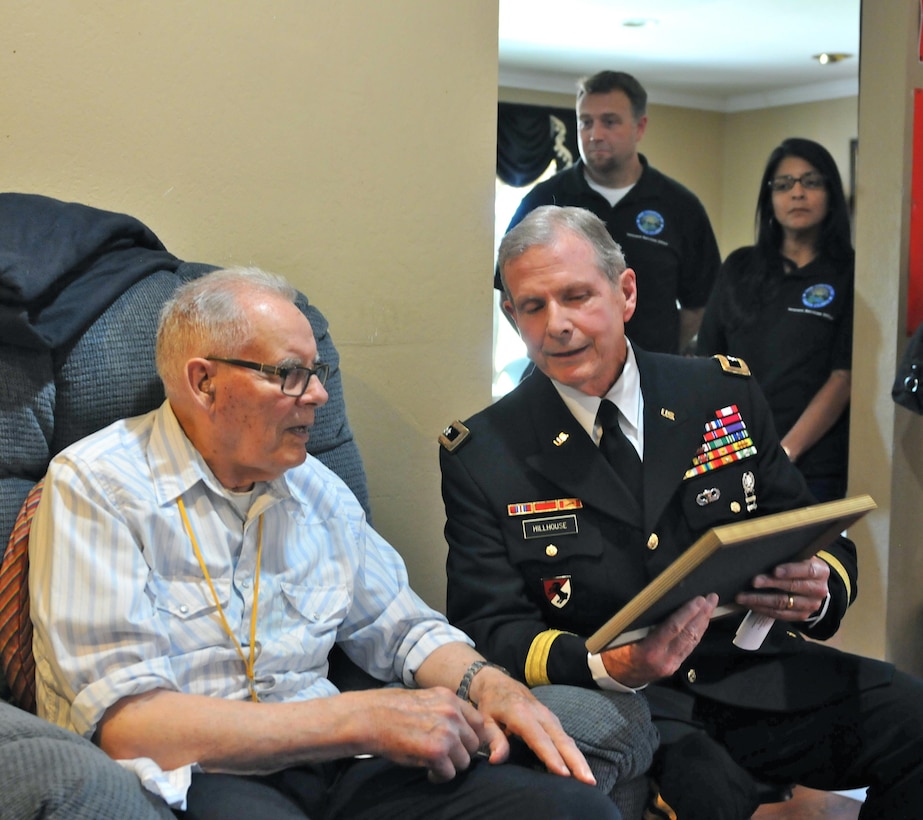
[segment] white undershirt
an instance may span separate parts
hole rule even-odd
[[[584,171],[584,176],[590,188],[601,194],[609,203],[612,208],[634,187],[635,183],[625,187],[618,188],[614,188],[601,185],[590,178],[588,174]]]

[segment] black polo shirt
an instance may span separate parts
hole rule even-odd
[[[854,272],[852,263],[837,265],[825,258],[820,258],[783,276],[779,270],[779,286],[773,300],[761,304],[754,320],[745,326],[730,327],[726,299],[746,268],[754,262],[754,247],[745,247],[732,252],[722,267],[699,333],[697,351],[702,355],[725,353],[740,357],[745,361],[766,395],[780,438],[787,433],[835,369],[851,370]],[[849,416],[848,408],[827,434],[799,458],[798,466],[806,477],[846,476],[848,460]]]
[[[678,353],[679,323],[678,305],[692,310],[705,306],[720,264],[718,247],[705,209],[694,194],[682,185],[649,166],[645,157],[639,154],[644,169],[638,182],[614,207],[585,181],[583,161],[537,185],[524,197],[507,230],[517,224],[530,212],[539,206],[551,204],[586,208],[601,218],[622,249],[628,265],[635,271],[638,284],[638,300],[636,312],[625,328],[628,336],[646,350]],[[493,283],[498,290],[501,286],[498,272]]]

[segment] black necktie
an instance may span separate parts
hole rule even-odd
[[[599,446],[601,451],[615,471],[641,506],[642,502],[642,464],[637,452],[622,430],[618,420],[618,408],[610,401],[603,398],[599,408],[597,418],[602,428],[602,434]]]

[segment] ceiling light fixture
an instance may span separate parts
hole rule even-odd
[[[853,54],[834,52],[825,52],[811,56],[812,58],[822,65],[825,65],[839,62],[851,58]]]

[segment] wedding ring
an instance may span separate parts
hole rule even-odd
[[[788,600],[788,604],[787,609],[791,610],[794,606],[794,597],[791,595],[789,595]]]

